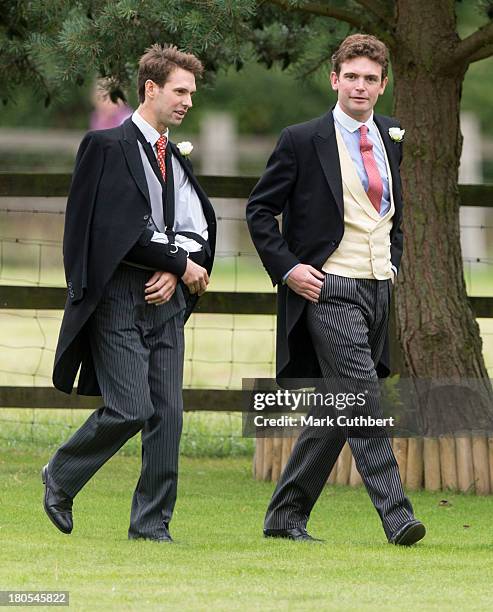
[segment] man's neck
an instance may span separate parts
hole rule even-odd
[[[168,127],[163,124],[158,122],[156,118],[154,113],[149,108],[142,104],[137,108],[137,111],[142,118],[148,123],[157,131],[161,134],[167,131]]]

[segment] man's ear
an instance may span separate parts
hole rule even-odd
[[[381,85],[381,89],[380,90],[379,95],[382,95],[383,94],[388,83],[388,77],[386,76],[382,81]]]
[[[153,99],[155,92],[157,86],[155,82],[150,79],[147,79],[144,86],[145,88],[145,95]]]
[[[329,76],[331,84],[333,90],[336,91],[338,90],[339,82],[339,78],[336,72],[332,71],[331,70],[330,77]]]

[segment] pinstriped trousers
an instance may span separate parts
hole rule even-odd
[[[320,428],[307,427],[301,433],[275,490],[267,511],[264,527],[268,529],[283,529],[306,525],[311,512],[346,441],[350,444],[357,468],[380,518],[388,539],[406,523],[414,518],[411,504],[404,493],[397,464],[388,436],[352,435],[350,429],[338,426],[329,428],[321,435]],[[319,362],[324,380],[347,380],[346,388],[351,391],[351,381],[369,381],[375,389],[378,381],[375,366],[382,352],[387,330],[392,281],[368,279],[356,279],[326,274],[318,303],[309,303],[307,307],[307,325]],[[382,416],[377,397],[373,397],[369,412],[374,416]]]
[[[88,323],[91,351],[97,377],[105,405],[93,413],[65,444],[60,447],[50,461],[49,470],[54,480],[67,494],[74,497],[99,468],[130,438],[141,430],[142,448],[142,470],[133,497],[130,522],[129,537],[160,538],[171,518],[177,493],[179,443],[182,427],[182,391],[184,344],[184,298],[180,285],[169,303],[158,306],[145,304],[143,287],[153,272],[122,265],[117,270],[105,289],[101,300]]]

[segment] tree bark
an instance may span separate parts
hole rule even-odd
[[[462,141],[459,116],[462,84],[467,68],[467,62],[450,67],[447,63],[460,41],[456,31],[454,0],[397,0],[395,18],[395,45],[391,52],[394,81],[394,110],[402,128],[406,129],[402,170],[404,205],[404,254],[399,272],[396,295],[398,336],[403,350],[406,373],[413,378],[431,380],[426,398],[418,408],[424,433],[431,435],[491,427],[491,388],[483,357],[479,327],[467,300],[460,243],[458,173]],[[461,389],[459,402],[450,400],[458,395],[447,386],[447,403],[440,393],[443,379],[451,381],[452,386]]]

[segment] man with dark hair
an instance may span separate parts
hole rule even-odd
[[[153,44],[139,60],[139,67],[137,81],[137,91],[140,104],[144,103],[145,99],[145,84],[149,79],[161,87],[165,84],[168,79],[169,75],[174,69],[179,68],[191,73],[197,78],[202,78],[204,69],[202,64],[198,58],[191,54],[180,51],[174,46],[162,46],[158,44]]]
[[[183,325],[199,297],[207,288],[214,255],[216,224],[212,206],[195,178],[184,148],[169,141],[169,127],[179,126],[192,105],[196,76],[203,74],[200,60],[173,47],[151,46],[139,63],[139,93],[141,102],[137,110],[120,127],[87,133],[79,148],[67,205],[63,249],[68,295],[55,358],[53,379],[55,387],[70,394],[79,368],[78,394],[103,395],[104,407],[94,412],[73,436],[58,449],[42,473],[45,486],[44,507],[52,523],[65,534],[73,531],[72,500],[97,470],[132,436],[142,431],[142,472],[134,493],[128,535],[130,539],[142,538],[162,542],[172,542],[168,527],[176,499],[179,442],[182,424],[182,385],[184,348]]]
[[[251,194],[247,207],[247,218],[253,241],[273,284],[278,286],[277,347],[277,380],[283,387],[295,386],[289,379],[324,379],[317,384],[328,386],[336,384],[346,390],[369,388],[366,408],[372,416],[380,416],[377,376],[388,375],[387,328],[392,285],[400,263],[403,242],[401,229],[402,201],[399,171],[403,132],[392,118],[374,115],[373,108],[387,85],[388,54],[385,45],[372,36],[357,34],[345,39],[333,57],[331,84],[338,97],[337,105],[324,116],[284,130],[261,178]],[[313,541],[306,529],[307,521],[345,442],[349,443],[359,472],[380,518],[389,543],[412,545],[425,535],[425,527],[414,518],[412,507],[403,490],[397,463],[385,431],[337,426],[322,430],[308,426],[300,435],[274,493],[265,517],[264,536]],[[282,234],[275,218],[283,212]]]

